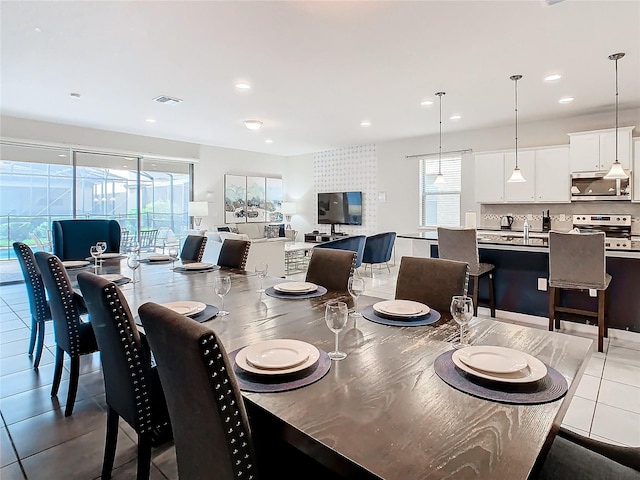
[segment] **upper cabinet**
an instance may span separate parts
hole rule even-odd
[[[504,185],[505,181],[504,174],[504,153],[489,153],[485,154],[479,154],[475,155],[475,186],[476,202],[481,203],[502,203],[504,200]]]
[[[601,171],[608,170],[615,159],[615,129],[571,133],[569,134],[570,140],[570,168],[571,172],[591,171]],[[618,158],[624,169],[629,169],[631,165],[632,143],[632,131],[634,127],[620,127],[618,130]]]
[[[536,202],[570,202],[570,178],[569,155],[569,147],[563,146],[536,150],[536,165],[535,188]]]
[[[636,202],[640,202],[640,138],[634,138],[634,159],[632,173],[633,184],[632,189],[632,201]]]
[[[513,202],[522,203],[535,201],[535,173],[536,169],[535,160],[535,151],[519,151],[518,156],[518,165],[526,182],[516,183],[509,183],[508,180],[510,178],[515,166],[515,152],[504,153],[504,173],[505,185],[504,183],[505,193],[504,198],[506,202]]]

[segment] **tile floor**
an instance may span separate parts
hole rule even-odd
[[[24,284],[0,286],[0,413],[2,417],[0,428],[0,478],[4,480],[23,479],[82,480],[99,478],[103,457],[106,416],[105,401],[98,353],[82,358],[77,401],[72,418],[65,418],[63,414],[68,384],[68,371],[64,374],[58,398],[50,398],[55,345],[50,325],[46,339],[46,347],[38,372],[31,369],[31,358],[26,355],[29,336],[29,311]],[[585,435],[612,443],[640,446],[640,342],[611,339],[605,343],[605,353],[594,352],[564,421],[566,426]],[[121,421],[113,479],[135,478],[136,466],[136,433]],[[151,479],[177,479],[174,448],[171,444],[153,450]],[[393,298],[397,268],[393,268],[390,274],[383,270],[375,270],[374,279],[363,273],[367,286],[366,294],[382,298]]]

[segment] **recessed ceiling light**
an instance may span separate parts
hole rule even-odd
[[[272,142],[274,141],[270,139],[266,139],[265,142],[265,143],[270,144],[274,143]]]
[[[371,122],[369,121],[363,121],[359,124],[363,127],[369,127],[371,126]]]
[[[70,97],[74,100],[79,100],[81,96],[79,93],[70,93]]]
[[[573,102],[574,101],[574,97],[562,97],[564,98],[560,98],[558,102],[561,104],[568,104]]]
[[[424,107],[429,106],[433,104],[433,101],[428,99],[421,102],[420,105]]]
[[[145,121],[149,123],[156,123],[156,119],[152,118],[146,118]]]
[[[247,129],[254,130],[254,131],[258,130],[262,127],[263,123],[262,121],[256,120],[245,120],[243,122]]]
[[[36,27],[35,26],[34,31],[40,33],[41,31],[42,30],[38,27]]]
[[[128,165],[123,165],[123,168],[129,168]]]
[[[58,157],[63,158],[67,156],[66,154],[58,154]]]
[[[151,164],[152,167],[156,167],[158,165],[154,163]]]
[[[450,120],[456,121],[461,119],[463,117],[459,114],[455,114],[451,116],[450,115]]]
[[[555,81],[560,79],[563,76],[560,74],[553,74],[546,76],[544,79],[544,81],[549,82]]]
[[[251,89],[251,85],[247,83],[243,82],[240,82],[235,84],[236,89],[244,91],[249,90]]]
[[[183,100],[165,95],[161,95],[151,99],[154,101],[158,103],[169,105],[174,105],[183,102]]]

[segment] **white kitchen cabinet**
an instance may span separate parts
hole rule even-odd
[[[504,189],[505,187],[504,198],[505,202],[509,202],[526,203],[535,201],[535,174],[536,170],[535,159],[535,151],[532,150],[518,151],[518,165],[526,182],[516,183],[509,183],[508,181],[515,167],[515,152],[509,152],[504,154]]]
[[[634,159],[632,173],[633,184],[632,189],[632,201],[636,202],[640,202],[640,138],[636,138],[634,141]]]
[[[504,187],[505,183],[504,172],[504,153],[488,153],[484,154],[475,154],[475,186],[476,202],[481,203],[500,203],[504,202]]]
[[[535,150],[535,194],[536,202],[551,202],[555,203],[570,202],[570,168],[569,147],[556,147]]]
[[[596,171],[603,171],[608,170],[615,159],[615,129],[570,133],[570,172]],[[620,127],[618,130],[618,158],[624,169],[629,169],[631,165],[632,143],[632,131],[634,127]]]

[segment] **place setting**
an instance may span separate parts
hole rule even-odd
[[[91,262],[87,260],[67,260],[61,262],[65,269],[70,270],[80,269],[89,267],[91,264]]]
[[[410,327],[430,325],[439,321],[441,317],[440,313],[426,305],[419,302],[408,300],[384,300],[369,306],[365,307],[361,313],[363,317],[370,321],[384,325]]]
[[[310,282],[284,282],[265,289],[266,295],[276,298],[285,299],[306,299],[318,297],[325,295],[328,292],[326,288]]]
[[[119,286],[121,286],[131,282],[133,280],[132,279],[123,275],[113,273],[115,274],[98,274],[98,276],[102,278]]]
[[[221,268],[219,266],[212,263],[204,262],[194,262],[192,263],[187,263],[177,266],[173,267],[173,271],[186,274],[191,274],[208,272],[218,270]]]
[[[139,260],[141,263],[150,264],[165,264],[173,261],[172,260],[171,256],[167,254],[153,254]]]

